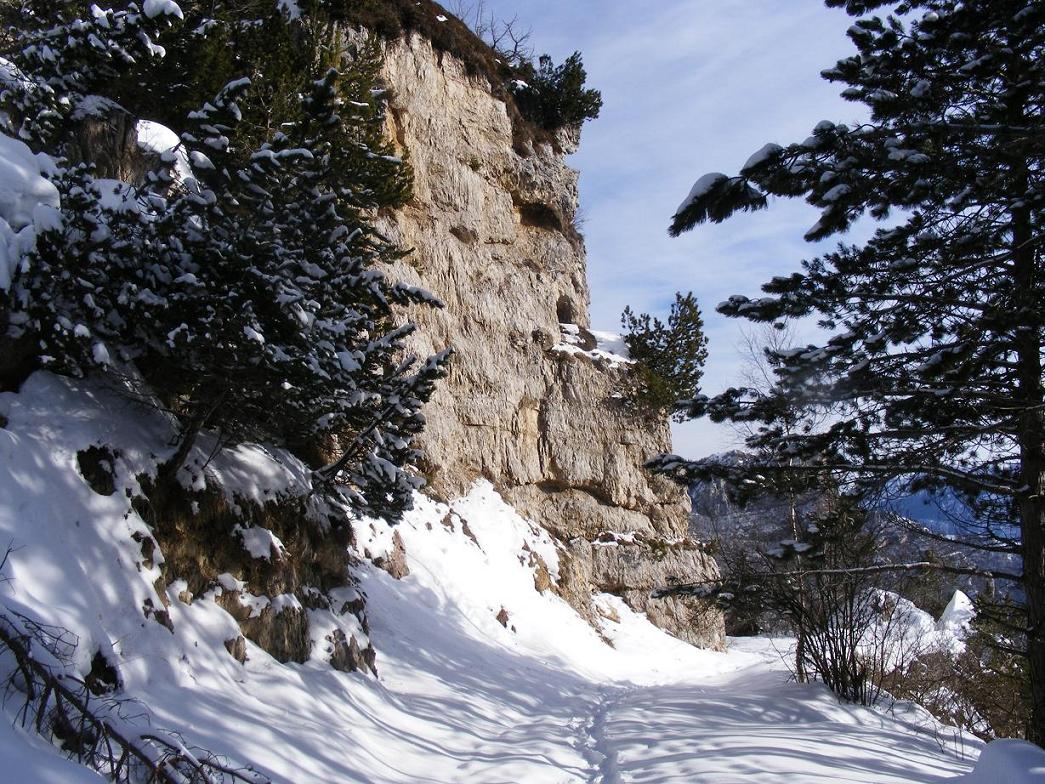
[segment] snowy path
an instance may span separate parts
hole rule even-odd
[[[595,734],[606,759],[592,781],[601,784],[620,784],[624,782],[710,782],[724,784],[786,781],[797,784],[852,782],[860,784],[894,782],[943,782],[968,769],[978,752],[979,744],[969,744],[971,759],[963,763],[946,753],[931,735],[914,733],[914,726],[878,712],[839,705],[822,686],[787,683],[782,672],[759,665],[733,674],[716,677],[705,684],[653,686],[625,692],[602,706]]]
[[[606,730],[610,715],[616,712],[620,704],[635,692],[635,688],[620,688],[602,692],[585,726],[585,733],[582,741],[586,757],[592,765],[591,784],[609,784],[620,781],[620,775],[616,751],[608,741]]]
[[[790,682],[772,641],[736,640],[734,646],[759,659],[742,669],[697,682],[601,688],[585,709],[589,713],[568,723],[580,733],[579,746],[590,766],[588,784],[605,784],[709,782],[716,784],[755,784],[766,782],[884,784],[945,782],[970,768],[981,748],[976,739],[958,739],[913,710],[906,716],[840,705],[821,684],[800,685]]]

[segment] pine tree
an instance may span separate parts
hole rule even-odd
[[[559,66],[555,66],[550,56],[541,55],[536,69],[530,61],[524,61],[518,68],[519,77],[516,81],[513,90],[521,114],[545,130],[554,131],[562,128],[579,127],[585,120],[597,118],[603,104],[600,91],[584,87],[587,76],[579,52],[575,52]]]
[[[21,141],[48,162],[49,175],[61,198],[62,212],[45,221],[28,254],[17,262],[14,283],[0,300],[0,328],[4,347],[30,342],[36,346],[39,363],[67,372],[79,372],[88,365],[104,365],[111,361],[104,341],[120,323],[119,307],[108,300],[110,273],[138,266],[133,246],[114,244],[108,217],[130,206],[128,186],[97,179],[90,163],[75,163],[78,138],[88,121],[126,114],[120,105],[106,94],[107,86],[129,69],[163,54],[156,38],[182,13],[174,2],[151,0],[141,8],[134,3],[121,10],[92,8],[89,16],[81,17],[79,3],[62,0],[55,2],[25,2],[5,9],[5,18],[13,23],[3,55],[5,66],[0,72],[0,131]]]
[[[844,232],[860,216],[884,222],[867,243],[845,245],[803,264],[801,272],[765,283],[763,298],[732,297],[719,308],[726,315],[770,323],[813,315],[834,335],[820,344],[778,354],[777,388],[767,397],[736,389],[694,402],[690,414],[762,423],[749,443],[776,456],[781,469],[794,460],[815,470],[829,470],[866,488],[894,486],[960,494],[970,513],[961,539],[968,545],[1021,558],[1022,574],[997,574],[1015,580],[1024,600],[1025,620],[1015,636],[1024,639],[1032,687],[1029,739],[1045,744],[1045,390],[1042,368],[1045,327],[1045,270],[1042,265],[1045,68],[1045,6],[1023,0],[827,0],[856,17],[889,5],[890,16],[861,16],[847,33],[859,51],[822,75],[845,86],[842,96],[870,107],[870,121],[853,127],[824,121],[801,144],[768,145],[751,157],[737,177],[711,173],[700,179],[670,227],[674,236],[704,222],[720,222],[739,210],[764,209],[769,196],[803,197],[823,212],[805,238],[817,240]],[[780,413],[795,399],[832,415],[816,433],[794,433],[781,426]],[[709,470],[665,455],[654,466],[681,479]]]
[[[105,94],[107,85],[132,66],[163,54],[163,49],[155,41],[172,20],[181,18],[181,8],[171,0],[146,0],[142,8],[132,3],[122,10],[104,9],[92,5],[89,16],[82,16],[81,4],[68,0],[49,2],[23,2],[18,7],[5,9],[6,22],[14,22],[6,58],[30,78],[16,79],[5,78],[0,86],[0,99],[12,125],[2,129],[35,147],[68,144],[84,118],[103,116],[117,107]]]
[[[691,292],[685,295],[677,293],[666,323],[645,313],[637,315],[628,307],[622,314],[622,326],[625,331],[624,340],[633,363],[625,376],[624,400],[635,412],[660,418],[668,413],[680,422],[690,400],[697,395],[707,355],[707,339],[703,330],[703,319],[696,299]]]

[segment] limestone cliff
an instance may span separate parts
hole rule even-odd
[[[589,324],[584,242],[574,225],[578,202],[577,175],[549,145],[517,149],[506,104],[493,96],[486,82],[468,75],[463,64],[416,36],[387,44],[384,75],[393,93],[388,128],[415,171],[415,198],[404,209],[384,217],[384,231],[415,252],[393,270],[397,278],[429,288],[447,304],[443,311],[411,314],[418,323],[417,351],[423,356],[450,344],[457,351],[451,375],[427,410],[428,426],[423,438],[431,493],[447,497],[458,495],[477,478],[487,477],[520,512],[541,522],[566,543],[570,566],[559,590],[582,612],[591,614],[591,589],[614,591],[673,633],[699,644],[719,646],[723,640],[720,615],[680,600],[649,602],[649,588],[672,580],[693,581],[717,575],[713,560],[686,537],[689,502],[684,490],[648,474],[641,465],[649,456],[671,450],[668,426],[628,417],[612,397],[620,368],[586,353],[557,351],[563,324],[573,324],[584,340]],[[561,134],[561,147],[569,152],[576,140]]]

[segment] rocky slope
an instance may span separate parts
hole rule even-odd
[[[577,174],[550,145],[515,145],[506,105],[492,96],[487,83],[469,76],[462,64],[416,36],[387,45],[384,75],[393,93],[388,130],[415,170],[415,198],[406,208],[386,217],[387,233],[416,251],[393,272],[400,278],[429,288],[447,304],[443,311],[412,314],[418,322],[418,353],[425,355],[451,344],[457,352],[451,375],[429,407],[424,444],[431,492],[445,498],[457,497],[477,478],[486,478],[522,513],[542,522],[565,543],[572,563],[561,590],[588,616],[592,589],[615,591],[671,632],[701,645],[720,646],[723,632],[718,614],[679,600],[649,602],[648,589],[669,580],[705,580],[716,573],[713,560],[686,537],[689,505],[685,492],[666,481],[651,477],[641,466],[648,457],[671,449],[667,423],[650,423],[627,416],[615,402],[614,392],[621,365],[588,352],[558,350],[564,325],[574,325],[584,347],[591,347],[584,243],[574,224],[578,203]],[[561,133],[559,143],[568,153],[577,139]],[[602,533],[638,534],[599,543]]]

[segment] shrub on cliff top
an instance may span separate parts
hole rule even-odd
[[[409,33],[417,33],[429,40],[436,51],[448,53],[462,61],[469,74],[487,78],[495,97],[505,100],[518,139],[555,144],[554,132],[563,127],[578,125],[598,116],[602,101],[599,91],[584,88],[586,76],[579,53],[575,53],[557,68],[546,54],[535,64],[526,59],[499,52],[464,23],[432,0],[358,0],[333,4],[340,19],[365,27],[383,38],[394,39]]]
[[[597,118],[602,105],[601,94],[597,90],[585,88],[586,75],[579,52],[575,52],[557,68],[547,54],[539,57],[539,66],[535,69],[532,63],[525,61],[519,69],[520,79],[514,83],[513,92],[522,114],[546,130],[553,131],[560,128],[579,126],[586,120]]]

